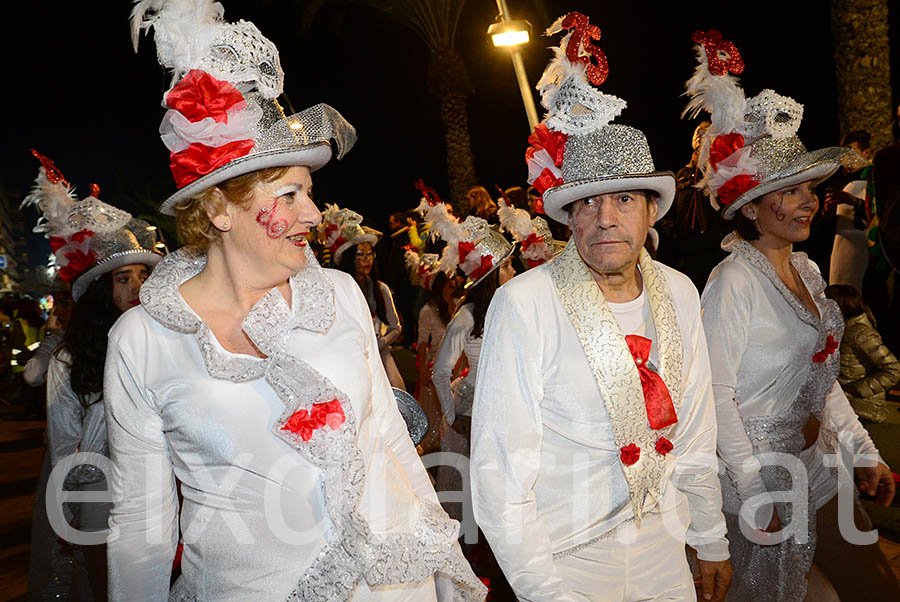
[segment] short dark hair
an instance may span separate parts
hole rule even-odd
[[[869,132],[865,130],[854,130],[844,135],[841,141],[841,147],[847,147],[853,143],[856,143],[861,151],[869,150],[870,146],[871,136]]]
[[[739,210],[735,212],[734,219],[736,230],[743,240],[750,241],[757,240],[760,238],[760,234],[755,222],[747,217]]]

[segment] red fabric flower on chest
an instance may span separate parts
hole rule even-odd
[[[814,354],[813,359],[814,362],[819,363],[825,362],[830,355],[831,355],[839,348],[839,344],[831,334],[827,338],[825,346],[822,350]]]
[[[633,443],[631,443],[626,446],[623,446],[620,450],[620,459],[625,466],[630,466],[636,463],[640,456],[640,448]]]
[[[292,432],[299,435],[303,441],[309,441],[314,431],[326,425],[332,430],[337,430],[345,420],[345,415],[341,404],[336,398],[329,402],[313,404],[309,410],[303,409],[297,411],[286,420],[281,429]]]

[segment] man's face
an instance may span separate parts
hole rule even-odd
[[[655,222],[658,211],[656,199],[648,199],[644,191],[624,191],[594,196],[576,201],[569,210],[569,222],[580,256],[595,276],[601,275],[624,274],[636,266],[650,226]]]
[[[857,142],[852,142],[848,145],[850,149],[856,152],[863,157],[870,160],[870,149],[862,150]]]

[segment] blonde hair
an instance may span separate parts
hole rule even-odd
[[[205,190],[190,198],[178,202],[175,206],[175,219],[178,238],[183,245],[205,249],[220,239],[221,233],[214,225],[208,215],[208,210],[216,213],[222,210],[222,197],[226,202],[234,204],[243,210],[249,209],[253,191],[258,183],[273,181],[284,176],[291,166],[283,166],[263,169],[235,177]],[[217,190],[221,192],[223,196],[216,195]]]
[[[469,189],[467,196],[469,203],[468,211],[470,215],[473,214],[486,219],[490,219],[496,214],[497,208],[496,202],[493,200],[487,190],[482,186],[476,186]]]

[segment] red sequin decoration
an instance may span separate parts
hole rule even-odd
[[[589,24],[589,17],[577,12],[572,12],[565,17],[561,26],[566,29],[574,29],[566,47],[566,56],[571,63],[583,63],[586,67],[586,74],[590,82],[595,85],[601,85],[606,79],[609,72],[608,63],[604,51],[593,44],[591,40],[599,40],[601,36],[601,31],[597,26]],[[596,64],[591,60],[591,56],[596,60]]]
[[[45,170],[47,179],[50,183],[55,184],[59,182],[68,187],[69,183],[51,159],[43,155],[34,149],[30,149],[33,156],[39,160]]]
[[[738,49],[731,41],[724,39],[719,31],[715,30],[695,31],[690,38],[703,46],[707,59],[709,72],[714,75],[723,75],[729,72],[737,75],[743,72],[745,65]]]
[[[431,206],[436,206],[442,202],[436,191],[431,187],[425,184],[423,179],[421,178],[414,183],[416,189],[420,191],[427,203]]]

